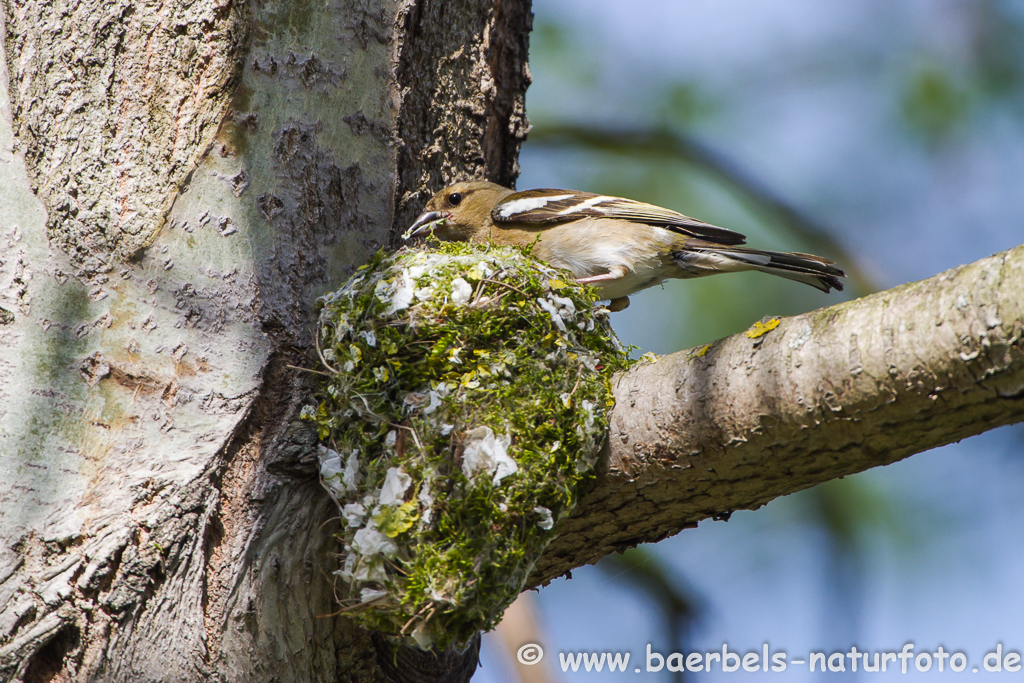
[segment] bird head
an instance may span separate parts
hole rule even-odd
[[[503,198],[513,193],[510,189],[485,181],[468,181],[453,184],[436,193],[427,203],[423,212],[403,235],[406,240],[419,236],[431,234],[438,239],[448,241],[473,241],[474,237],[487,232],[489,228],[491,211]]]

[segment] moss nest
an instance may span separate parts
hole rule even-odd
[[[341,512],[344,565],[337,573],[342,604],[362,625],[423,649],[465,646],[478,631],[491,629],[523,588],[534,565],[578,500],[581,487],[590,477],[606,431],[612,373],[628,366],[627,353],[609,327],[606,309],[595,303],[593,290],[516,249],[448,243],[435,250],[408,250],[377,256],[340,289],[319,299],[318,348],[323,366],[316,404],[303,409],[303,417],[316,423],[321,441],[321,477]]]

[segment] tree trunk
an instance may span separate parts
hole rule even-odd
[[[325,5],[200,0],[163,2],[3,0],[6,59],[0,69],[0,346],[0,679],[136,681],[317,681],[381,679],[370,637],[334,613],[335,513],[316,476],[315,437],[296,416],[309,387],[301,372],[310,342],[312,302],[408,224],[430,193],[451,180],[482,176],[511,185],[523,135],[529,2],[333,0]],[[635,369],[619,379],[605,473],[536,571],[538,582],[623,547],[669,535],[697,521],[1021,418],[1024,271],[1020,249],[991,260],[889,293],[789,320],[765,334],[741,335]]]
[[[523,106],[530,11],[528,1],[456,2],[333,0],[328,4],[175,0],[169,2],[5,0],[6,64],[0,123],[0,254],[0,411],[0,679],[328,681],[380,678],[369,637],[333,613],[334,514],[316,476],[314,438],[296,416],[308,379],[289,367],[305,363],[314,297],[340,282],[414,216],[431,192],[450,180],[481,176],[513,184],[518,148],[527,128]]]

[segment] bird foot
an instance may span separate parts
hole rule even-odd
[[[628,296],[624,296],[619,298],[611,299],[607,307],[610,312],[618,312],[629,307],[630,303]]]

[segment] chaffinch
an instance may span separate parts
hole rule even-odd
[[[541,189],[518,192],[486,181],[457,182],[435,194],[403,237],[407,239],[427,234],[445,240],[532,247],[532,255],[556,267],[571,271],[579,282],[594,285],[602,297],[611,300],[610,310],[621,310],[629,305],[628,295],[671,278],[694,278],[722,272],[757,270],[804,283],[826,292],[843,289],[842,272],[831,260],[809,254],[766,251],[739,246],[745,243],[745,235],[682,215],[674,211],[638,201],[571,190]]]

